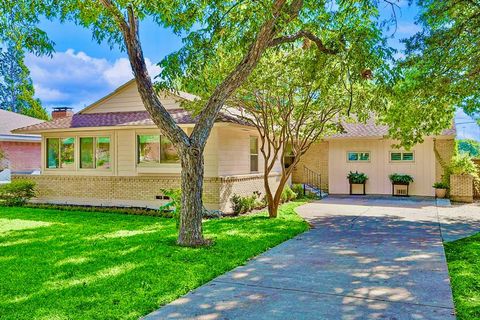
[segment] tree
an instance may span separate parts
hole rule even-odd
[[[22,49],[10,43],[4,51],[0,50],[0,108],[6,110],[22,114],[41,119],[48,119],[48,112],[42,107],[39,99],[34,98],[34,88],[30,77],[30,73],[24,62],[24,55]]]
[[[28,52],[36,55],[49,55],[53,50],[53,43],[48,38],[45,32],[38,28],[39,17],[44,16],[48,18],[52,17],[54,5],[51,1],[7,0],[0,0],[0,41],[4,48],[0,50],[0,108],[24,114],[30,116],[47,120],[48,116],[45,110],[41,105],[39,100],[34,98],[34,90],[29,72],[24,63],[24,52]]]
[[[458,149],[461,155],[462,154],[466,154],[471,157],[475,158],[479,156],[480,154],[480,142],[476,141],[472,139],[461,139],[457,141]]]
[[[444,100],[450,105],[457,106],[463,108],[467,114],[475,116],[480,110],[480,2],[476,0],[445,0],[441,1],[429,0],[416,0],[417,4],[421,9],[421,14],[418,21],[423,27],[422,31],[406,41],[407,49],[407,57],[403,64],[412,72],[420,85],[428,85],[428,91],[422,93],[426,98]]]
[[[372,69],[381,75],[381,69],[386,67],[388,53],[382,50],[371,51],[367,48],[362,48],[363,54],[343,55],[333,51],[328,54],[319,54],[308,39],[301,47],[279,50],[272,53],[265,54],[259,66],[229,100],[228,105],[238,109],[242,118],[256,128],[260,137],[260,150],[264,159],[264,185],[270,218],[276,218],[282,192],[292,173],[294,168],[313,143],[329,134],[342,131],[341,123],[354,114],[356,120],[374,116],[372,111],[379,108],[375,103],[384,103],[376,98],[383,94],[376,88],[383,88],[371,82]],[[273,190],[268,177],[279,160],[281,164],[281,174],[277,189]],[[358,42],[355,46],[370,46],[376,36],[378,42],[382,39],[375,33],[371,33],[372,41]],[[287,166],[284,160],[288,152],[290,162]],[[353,46],[348,51],[359,50]]]
[[[100,41],[106,40],[113,45],[118,43],[127,52],[142,100],[153,121],[175,145],[179,153],[182,167],[182,207],[178,240],[179,245],[196,246],[206,244],[202,231],[203,151],[217,115],[230,95],[241,85],[255,68],[265,51],[280,45],[299,41],[305,38],[311,39],[321,53],[327,53],[340,50],[348,45],[347,41],[362,41],[362,34],[358,33],[355,39],[343,39],[344,30],[366,30],[362,26],[374,24],[371,18],[378,15],[375,1],[327,1],[323,4],[312,0],[228,1],[204,1],[182,0],[165,2],[139,1],[132,2],[107,0],[78,2],[74,0],[64,0],[57,7],[62,19],[71,19],[84,26],[92,29],[95,38]],[[203,103],[198,113],[198,120],[189,136],[175,122],[160,101],[146,68],[139,36],[139,21],[147,16],[152,17],[157,23],[171,28],[179,34],[186,34],[183,48],[163,61],[160,87],[174,89],[182,86],[196,89],[202,93],[199,103]],[[216,65],[219,71],[213,74],[203,73]],[[220,60],[219,51],[229,55],[227,59]],[[206,79],[216,80],[203,88]],[[311,30],[320,31],[316,34]]]

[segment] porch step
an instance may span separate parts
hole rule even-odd
[[[304,190],[309,193],[312,194],[313,194],[319,198],[322,199],[328,196],[328,193],[327,193],[320,189],[314,186],[307,184],[303,184],[304,186]]]

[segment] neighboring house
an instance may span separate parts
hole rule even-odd
[[[0,109],[0,150],[2,150],[5,156],[7,167],[14,173],[30,173],[41,169],[41,135],[23,134],[14,134],[10,131],[19,127],[39,124],[43,122],[42,120],[3,110]]]
[[[157,207],[164,201],[161,189],[179,188],[181,166],[174,147],[153,123],[143,105],[133,80],[76,114],[72,114],[65,110],[58,110],[52,121],[16,129],[15,133],[42,134],[42,174],[31,178],[37,182],[37,201],[45,202],[112,206],[142,206]],[[323,188],[333,193],[348,193],[347,174],[349,170],[363,171],[370,176],[366,192],[384,194],[389,194],[388,174],[394,172],[413,174],[416,180],[411,189],[411,194],[434,195],[432,184],[439,179],[442,170],[436,162],[433,150],[433,138],[428,137],[424,143],[407,152],[391,149],[392,141],[384,138],[388,130],[382,126],[354,124],[345,126],[347,133],[332,137],[314,145],[296,169],[293,178],[294,182],[306,182],[304,166],[321,177]],[[204,153],[205,164],[204,201],[207,208],[231,211],[230,197],[234,194],[249,195],[256,191],[263,192],[263,161],[259,151],[258,135],[255,128],[228,114],[220,113],[210,135]],[[194,99],[191,95],[184,93],[175,94],[165,93],[158,97],[177,123],[189,134],[195,122],[190,113],[181,108],[180,101]],[[450,157],[453,147],[454,131],[449,131],[443,136],[435,137],[437,145],[443,155]],[[270,177],[273,186],[278,182],[280,173],[279,161]],[[357,156],[363,160],[356,161]]]

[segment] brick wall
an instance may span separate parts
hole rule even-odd
[[[220,185],[219,196],[220,210],[226,212],[230,212],[232,211],[230,199],[234,194],[245,196],[252,195],[256,191],[261,192],[261,198],[265,195],[264,181],[262,173],[257,175],[235,176],[222,178]],[[278,187],[280,179],[280,174],[272,174],[269,178],[269,184],[272,192],[275,192]]]
[[[308,167],[311,170],[321,175],[321,182],[323,190],[328,191],[328,168],[329,146],[327,141],[312,144],[308,151],[304,154],[295,168],[292,175],[292,183],[301,183],[305,182],[304,177],[304,166]]]
[[[33,202],[48,203],[89,205],[108,206],[132,206],[158,208],[166,200],[156,199],[156,196],[162,195],[160,189],[180,188],[180,176],[145,177],[87,176],[43,175],[13,175],[12,179],[28,179],[36,182],[36,191],[37,195]],[[249,195],[256,191],[264,192],[262,174],[254,175],[210,178],[205,178],[203,198],[205,207],[209,209],[219,209],[225,212],[231,212],[230,198],[234,194]],[[272,175],[270,181],[274,187],[278,186],[278,175]]]
[[[39,170],[41,167],[41,145],[39,141],[38,143],[32,142],[20,142],[0,141],[0,149],[4,151],[9,166],[12,171],[26,171]]]
[[[450,175],[450,197],[451,201],[466,202],[470,203],[473,202],[473,177],[465,174],[466,175]]]
[[[435,146],[440,156],[447,165],[450,163],[451,159],[454,154],[455,148],[455,141],[452,139],[438,139],[436,140],[435,141]],[[435,167],[435,177],[436,181],[441,181],[444,171],[439,161],[436,156]]]

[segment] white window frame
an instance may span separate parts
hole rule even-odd
[[[77,137],[78,145],[78,170],[85,171],[103,171],[107,172],[112,171],[113,167],[113,147],[112,149],[113,142],[112,135],[110,134],[100,135],[102,134],[97,134],[95,135],[80,135]],[[110,168],[106,169],[100,168],[97,167],[97,161],[96,157],[97,143],[98,138],[109,138],[110,142],[109,141],[110,164]],[[81,165],[81,139],[84,138],[93,138],[94,144],[93,155],[94,167],[92,168],[82,168]]]
[[[144,163],[140,163],[139,160],[139,154],[140,156],[139,149],[139,136],[143,136],[147,135],[154,136],[159,136],[160,150],[160,154],[161,152],[161,141],[162,137],[166,137],[160,133],[158,132],[146,132],[140,131],[142,132],[136,132],[135,141],[135,162],[136,168],[146,168],[144,169],[152,168],[179,167],[181,166],[180,157],[177,150],[177,153],[179,157],[179,161],[177,162],[168,163],[159,161],[160,162],[150,163],[151,164]]]
[[[44,146],[43,150],[44,164],[44,169],[48,171],[69,171],[67,172],[75,171],[78,162],[77,159],[77,147],[78,143],[77,138],[75,135],[56,135],[54,136],[50,136],[44,137]],[[61,156],[61,140],[68,139],[73,137],[74,141],[74,149],[73,168],[62,168],[61,165],[62,161]],[[59,156],[58,158],[59,162],[59,166],[56,168],[50,168],[48,165],[48,139],[55,139],[59,140],[59,151],[58,149]]]
[[[258,173],[259,171],[259,140],[258,136],[250,136],[249,139],[249,158],[250,172],[253,173]],[[257,143],[257,150],[256,154],[252,153],[251,152],[251,147],[252,139],[256,139]],[[256,156],[256,164],[257,170],[255,171],[252,170],[252,156]]]
[[[414,150],[410,151],[400,150],[396,150],[398,151],[390,151],[389,154],[389,158],[388,158],[390,163],[415,163],[416,159],[415,151]],[[392,160],[392,154],[395,153],[400,153],[401,157],[401,159],[399,160]],[[413,157],[413,160],[403,160],[404,154],[409,154],[411,153]]]
[[[347,151],[346,155],[346,159],[347,163],[367,163],[371,162],[371,152],[369,151]],[[368,155],[368,160],[360,160],[360,155],[359,158],[358,156],[359,160],[350,160],[348,155],[352,153],[355,153],[359,155],[363,153],[363,154],[367,153]]]

